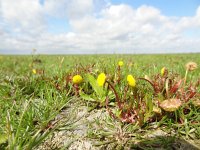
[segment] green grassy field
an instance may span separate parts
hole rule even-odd
[[[101,149],[154,149],[158,148],[169,149],[177,149],[184,144],[191,149],[200,146],[200,58],[200,54],[175,54],[171,55],[80,55],[48,56],[44,55],[22,56],[10,56],[0,55],[0,62],[1,63],[0,72],[0,149],[39,149],[48,139],[53,136],[55,132],[62,130],[71,132],[86,124],[87,130],[82,139],[91,141],[93,147]],[[87,117],[96,112],[104,112],[101,116],[85,121],[79,122],[77,115],[80,108],[87,108]],[[72,137],[67,137],[71,139],[68,143],[53,147],[55,149],[66,149],[81,137],[77,134]],[[99,73],[105,73],[106,79],[102,78],[103,86],[99,86],[97,80]],[[198,67],[193,69],[184,66],[189,62],[195,62]],[[73,80],[73,77],[78,74],[84,79],[76,84]],[[132,75],[130,82],[127,82],[127,75]],[[63,111],[68,112],[64,116],[58,117]],[[153,131],[158,132],[163,134],[155,136]],[[119,66],[118,61],[123,61],[123,65]],[[160,70],[164,67],[163,72]]]

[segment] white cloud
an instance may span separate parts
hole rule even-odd
[[[40,52],[55,53],[60,52],[65,53],[101,53],[124,52],[129,53],[170,52],[187,51],[200,52],[200,35],[195,37],[189,37],[183,33],[200,27],[200,7],[196,10],[196,14],[192,17],[176,17],[164,16],[159,9],[149,6],[144,5],[135,9],[130,6],[125,4],[115,5],[105,1],[97,0],[45,0],[43,5],[39,3],[39,0],[0,0],[0,50],[3,49],[30,50],[34,48],[38,49]],[[71,31],[66,33],[52,34],[47,29],[48,26],[47,17],[55,17],[67,20],[70,25]],[[101,7],[99,7],[97,12],[97,5],[101,3]]]
[[[4,24],[5,28],[9,28],[9,32],[14,32],[15,34],[19,33],[19,34],[23,33],[24,34],[29,33],[27,34],[32,34],[36,33],[41,32],[44,30],[45,20],[42,12],[42,8],[38,0],[13,0],[0,0],[0,12],[2,20]]]
[[[93,10],[93,0],[46,0],[44,3],[44,9],[48,14],[53,16],[65,18],[66,16],[68,19],[72,19],[76,18],[77,19],[89,14],[91,14]]]
[[[183,35],[184,31],[192,29],[195,27],[199,27],[199,20],[198,13],[192,17],[179,17],[181,18],[168,17],[161,14],[159,10],[150,6],[142,6],[136,9],[124,4],[119,5],[112,5],[103,10],[100,15],[100,18],[96,18],[92,16],[87,16],[81,19],[77,20],[72,20],[71,24],[75,31],[83,36],[86,35],[87,43],[84,42],[82,48],[87,45],[92,45],[90,48],[102,50],[100,49],[105,48],[112,50],[130,50],[130,52],[141,52],[141,50],[148,52],[157,52],[166,50],[168,51],[175,52],[176,50],[189,51],[195,51],[197,52],[200,48],[198,43],[199,39],[189,39]],[[195,49],[193,45],[197,45]],[[92,43],[89,42],[92,41]]]

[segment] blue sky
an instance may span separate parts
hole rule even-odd
[[[200,0],[114,0],[27,0],[0,0],[0,53],[5,54],[30,54],[33,49],[37,49],[37,53],[52,54],[58,54],[62,53],[66,54],[77,53],[81,54],[96,53],[159,53],[194,52],[200,52]]]
[[[168,16],[191,16],[195,15],[196,10],[200,4],[200,0],[112,0],[113,5],[114,4],[118,4],[123,3],[133,6],[135,8],[140,7],[142,5],[148,5],[153,6],[159,9],[160,9],[161,13]]]

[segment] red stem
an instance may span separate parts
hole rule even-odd
[[[155,93],[158,93],[159,92],[157,88],[156,89],[157,85],[156,85],[151,81],[147,79],[143,78],[137,78],[143,80],[144,80],[150,83],[153,88]]]
[[[118,94],[113,86],[110,82],[106,81],[108,83],[108,87],[109,85],[110,87],[113,91],[115,95],[118,105],[118,106],[121,110],[122,107]]]

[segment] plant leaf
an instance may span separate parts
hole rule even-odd
[[[98,86],[96,79],[94,78],[95,77],[89,74],[86,75],[88,81],[96,93],[100,98],[103,98],[105,95],[105,91],[104,93],[103,87]]]
[[[8,139],[7,135],[5,134],[0,134],[0,144],[6,143],[6,142]]]
[[[176,83],[172,88],[171,86],[170,93],[174,93],[172,94],[176,93],[176,92],[180,86],[182,82],[182,80],[180,80],[180,81]]]
[[[98,100],[95,100],[95,99],[90,96],[92,95],[88,95],[82,92],[79,93],[81,98],[88,101],[93,101],[94,102]]]

